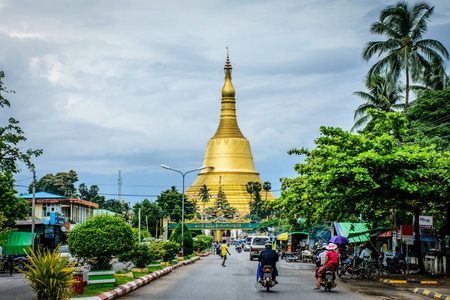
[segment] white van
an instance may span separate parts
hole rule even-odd
[[[253,260],[253,258],[257,258],[259,257],[259,253],[264,249],[265,249],[265,243],[269,241],[270,242],[271,241],[270,237],[266,236],[253,236],[250,243],[250,260]]]

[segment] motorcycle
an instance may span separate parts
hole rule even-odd
[[[300,253],[292,252],[286,252],[285,254],[285,258],[286,262],[302,261],[302,255]]]
[[[325,291],[331,291],[332,288],[336,287],[335,278],[335,273],[334,269],[330,268],[326,268],[324,271],[324,275],[323,277],[321,286],[324,287]]]
[[[1,259],[2,266],[2,270],[3,272],[7,272],[9,271],[11,277],[13,272],[15,267],[14,268],[15,259],[14,255],[6,255]]]
[[[242,248],[240,247],[238,247],[237,250],[238,253],[241,253],[242,252]]]
[[[262,272],[262,276],[259,281],[263,287],[265,287],[267,292],[269,292],[269,289],[275,285],[276,283],[272,278],[273,269],[272,266],[268,265],[264,265],[266,266],[263,266],[261,272]]]

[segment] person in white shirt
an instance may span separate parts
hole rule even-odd
[[[327,247],[325,246],[322,248],[324,249],[319,255],[320,262],[320,266],[323,266],[325,264],[326,254],[328,252],[325,248]]]
[[[363,244],[363,249],[360,254],[360,258],[368,261],[372,261],[372,255],[371,257],[372,251],[369,249],[368,249],[366,244]]]

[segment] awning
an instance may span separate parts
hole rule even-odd
[[[285,241],[289,240],[288,239],[288,233],[286,232],[287,233],[282,233],[276,236],[275,237],[276,240]]]
[[[342,223],[334,222],[333,224],[336,231],[336,234],[342,236],[346,237],[349,241],[349,243],[359,243],[368,241],[370,239],[370,235],[367,233],[368,229],[368,223]]]
[[[22,232],[15,231],[4,234],[1,238],[0,236],[0,240],[8,242],[2,245],[3,250],[3,254],[11,254],[26,255],[25,251],[31,246],[31,232]],[[35,237],[37,235],[35,232]]]

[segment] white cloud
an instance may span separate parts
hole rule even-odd
[[[82,178],[90,178],[92,184],[111,180],[115,185],[118,168],[137,181],[154,182],[162,189],[172,177],[159,167],[162,162],[179,168],[192,168],[201,164],[208,139],[212,137],[219,123],[221,90],[223,83],[223,67],[226,57],[225,47],[229,44],[238,111],[238,122],[243,133],[250,141],[256,165],[267,173],[260,176],[272,182],[272,186],[279,185],[278,178],[292,173],[293,161],[300,159],[287,156],[286,151],[294,147],[312,147],[321,125],[350,129],[353,123],[353,112],[361,101],[351,93],[364,89],[362,82],[370,63],[362,62],[360,55],[366,42],[380,38],[370,34],[370,26],[378,17],[379,11],[392,1],[333,1],[327,0],[293,1],[204,1],[134,1],[130,2],[24,1],[3,0],[0,4],[0,36],[2,69],[6,72],[5,84],[17,93],[8,95],[13,105],[11,109],[0,111],[1,120],[12,115],[20,121],[28,139],[27,148],[44,148],[44,155],[37,160],[38,170],[42,173],[76,170]],[[439,0],[430,25],[430,35],[450,48],[450,2]]]

